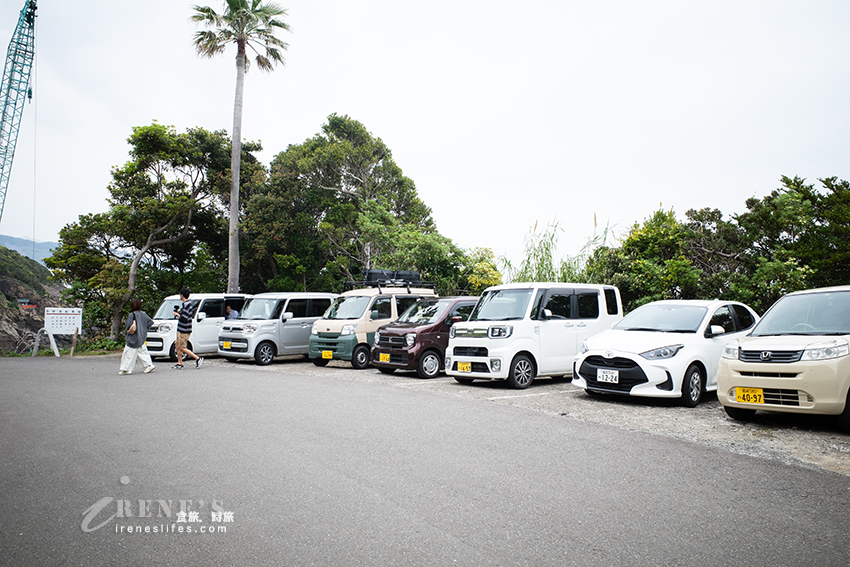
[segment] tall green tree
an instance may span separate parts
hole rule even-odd
[[[194,44],[199,54],[206,57],[213,57],[221,53],[231,44],[236,46],[236,86],[234,106],[231,157],[231,182],[227,292],[234,293],[239,291],[240,250],[239,246],[240,192],[239,188],[240,178],[241,137],[244,90],[244,77],[249,65],[248,48],[256,54],[255,61],[260,70],[271,72],[277,64],[285,64],[282,54],[289,46],[274,35],[278,30],[289,30],[289,25],[277,18],[285,15],[286,11],[273,3],[262,4],[262,0],[226,0],[226,9],[221,15],[208,6],[193,6],[196,13],[191,16],[192,21],[212,29],[198,31],[194,37]]]

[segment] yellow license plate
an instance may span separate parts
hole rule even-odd
[[[458,362],[458,371],[461,372],[471,372],[471,362]]]
[[[323,352],[322,350],[322,358],[325,359],[332,359],[333,357],[333,351],[328,350],[324,350]]]
[[[225,349],[231,349],[231,342],[229,341],[223,341],[222,344],[222,348]]]
[[[379,362],[385,362],[389,363],[390,361],[390,354],[388,353],[379,353]]]
[[[736,399],[737,402],[751,403],[764,404],[763,390],[760,388],[744,388],[738,387],[735,389]]]

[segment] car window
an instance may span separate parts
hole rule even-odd
[[[578,303],[578,319],[595,319],[599,317],[599,308],[598,293],[577,293]]]
[[[286,302],[285,300],[280,300],[276,304],[272,313],[270,319],[277,319],[281,317],[284,311],[284,307]]]
[[[567,293],[561,293],[555,292],[547,299],[546,307],[551,313],[551,318],[556,319],[567,319],[571,318],[571,294]]]
[[[289,312],[293,313],[294,318],[300,318],[307,317],[307,306],[308,300],[303,298],[296,299],[290,299],[288,303],[284,312]]]
[[[538,319],[540,311],[540,307],[542,303],[543,298],[545,294],[545,290],[540,288],[537,292],[530,315],[531,319]]]
[[[618,315],[618,310],[617,297],[614,289],[606,288],[604,291],[604,296],[608,315]]]
[[[371,308],[371,319],[375,320],[391,318],[391,305],[392,297],[379,297],[374,302]]]
[[[457,305],[451,314],[451,317],[459,316],[461,317],[464,322],[468,319],[471,312],[475,305],[473,302],[468,304],[463,304]]]
[[[207,317],[224,317],[224,298],[218,299],[207,299],[203,301],[199,311],[205,313]]]
[[[397,307],[397,312],[400,314],[404,313],[407,309],[419,300],[419,297],[409,296],[405,296],[401,297],[396,295]]]
[[[743,330],[748,329],[754,325],[755,319],[752,314],[748,309],[741,305],[732,305],[732,308],[737,317],[739,325],[739,330]]]
[[[728,333],[735,331],[734,321],[729,306],[722,306],[716,310],[710,321],[709,326],[720,326]]]
[[[331,301],[329,298],[313,298],[312,301],[312,317],[322,317],[329,307],[330,307]]]

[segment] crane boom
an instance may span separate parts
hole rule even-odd
[[[0,89],[0,163],[0,220],[2,215],[23,108],[25,99],[31,97],[29,82],[35,47],[35,34],[36,0],[26,0],[9,46]]]

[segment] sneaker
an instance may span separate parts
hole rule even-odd
[[[172,369],[179,370],[183,369],[183,365],[175,365],[170,368]]]
[[[144,369],[144,373],[148,373],[152,372],[155,368],[154,364]]]
[[[196,364],[196,368],[198,368],[203,364],[204,360],[204,358],[203,357],[199,357],[195,362]]]
[[[123,370],[118,372],[119,375],[130,375],[133,373],[130,371]]]

